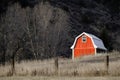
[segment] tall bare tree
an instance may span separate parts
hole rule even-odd
[[[35,10],[34,15],[36,15],[36,21],[35,19],[37,28],[39,30],[37,34],[38,34],[37,36],[42,39],[41,42],[42,43],[38,43],[41,45],[40,51],[41,49],[40,53],[41,52],[40,54],[42,55],[44,54],[47,56],[45,57],[50,57],[52,55],[53,57],[56,53],[57,49],[59,43],[64,40],[64,39],[67,35],[69,30],[70,29],[68,25],[68,21],[69,17],[68,17],[66,12],[58,8],[56,8],[52,6],[47,2],[43,4],[43,3],[40,4],[35,7]]]
[[[7,12],[6,13],[4,26],[3,26],[5,31],[7,31],[7,38],[8,42],[7,45],[4,45],[7,47],[7,51],[8,53],[11,57],[12,61],[11,60],[12,64],[12,71],[14,74],[15,70],[15,58],[18,51],[21,50],[22,46],[22,43],[19,42],[22,41],[23,36],[24,34],[22,26],[21,28],[22,24],[22,20],[23,21],[21,17],[21,12],[18,11],[21,10],[21,6],[20,8],[19,4],[14,4],[16,5],[12,6],[9,7]],[[5,42],[6,37],[4,40]]]
[[[63,47],[61,45],[66,43],[64,41],[66,37],[67,35],[68,37],[68,33],[70,29],[68,25],[68,20],[69,18],[66,12],[58,8],[56,8],[52,6],[48,3],[42,3],[40,4],[35,7],[35,12],[34,12],[35,14],[33,15],[36,15],[36,23],[38,24],[36,24],[39,29],[38,28],[39,32],[39,37],[42,39],[40,45],[41,45],[40,50],[41,50],[40,53],[42,58],[43,56],[47,58],[52,57],[56,58],[55,59],[55,72],[58,73],[58,54],[59,50],[62,50],[59,48]]]

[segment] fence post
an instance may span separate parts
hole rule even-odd
[[[58,57],[56,57],[55,60],[55,73],[57,76],[58,72],[58,64],[59,66],[58,61]]]
[[[105,61],[106,71],[108,75],[109,65],[109,55],[106,55]]]

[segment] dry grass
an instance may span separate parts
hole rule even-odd
[[[14,76],[10,77],[0,77],[0,80],[120,80],[120,77],[78,77],[80,76],[75,77],[71,76],[72,77],[68,76],[33,76],[35,77],[31,76]]]
[[[104,76],[108,75],[113,76],[120,76],[120,55],[116,54],[115,55],[111,54],[110,55],[110,64],[109,68],[108,73],[106,72],[105,61],[104,62],[105,55],[89,56],[83,57],[79,59],[74,60],[74,61],[70,59],[61,59],[60,57],[59,62],[59,67],[58,74],[55,73],[54,59],[51,59],[42,61],[38,60],[40,61],[24,61],[20,63],[16,63],[15,68],[16,72],[15,75],[20,76],[39,76],[37,75],[44,76],[51,76],[55,75],[64,76]],[[5,65],[7,66],[0,66],[0,76],[10,76],[11,74],[11,66],[9,65]]]

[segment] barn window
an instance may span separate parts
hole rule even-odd
[[[87,39],[85,35],[83,35],[82,38],[82,42],[86,42]]]

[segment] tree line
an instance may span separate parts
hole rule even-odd
[[[6,15],[2,16],[1,15],[0,28],[0,61],[3,65],[7,61],[9,62],[12,58],[13,62],[15,59],[19,61],[25,59],[39,59],[50,58],[55,57],[59,55],[59,53],[66,53],[62,50],[67,49],[68,49],[67,45],[64,43],[68,43],[68,38],[69,38],[68,34],[70,29],[69,24],[68,26],[69,18],[68,13],[59,8],[52,6],[47,2],[45,3],[41,3],[37,5],[33,8],[28,7],[26,8],[21,8],[21,6],[17,3],[9,7],[7,11],[6,10]]]

